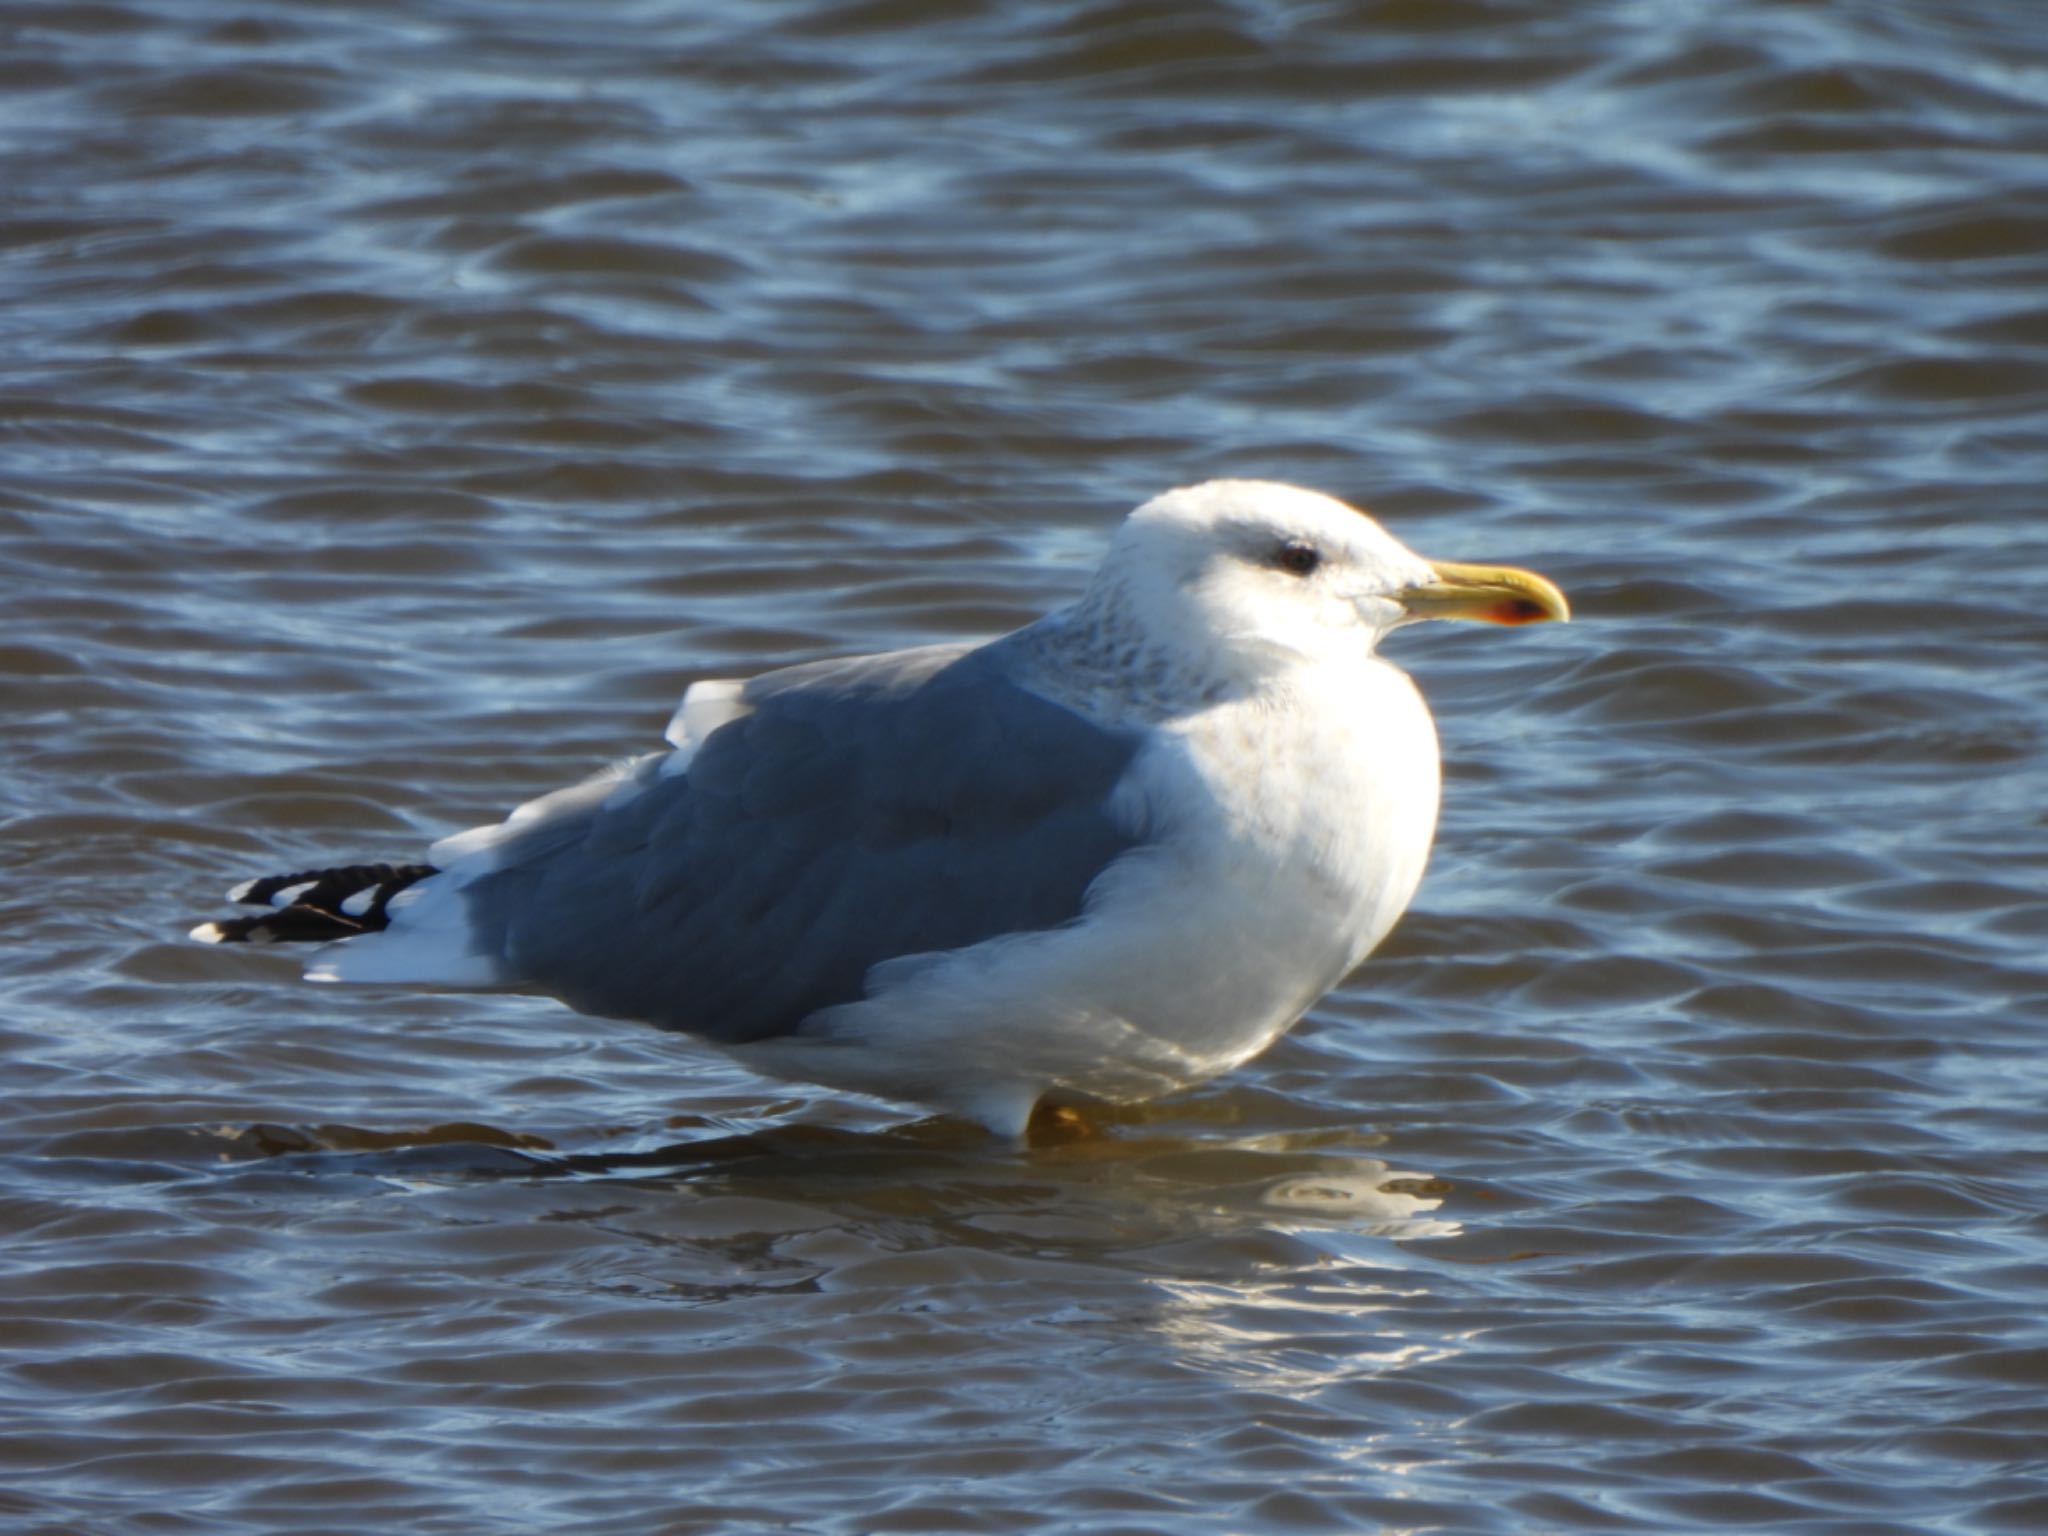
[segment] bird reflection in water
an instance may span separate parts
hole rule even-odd
[[[408,1130],[265,1124],[222,1130],[229,1162],[290,1159],[328,1173],[443,1182],[513,1178],[672,1184],[681,1189],[841,1203],[851,1212],[913,1186],[932,1196],[928,1211],[954,1229],[969,1222],[984,1240],[1029,1227],[1043,1239],[1048,1218],[1079,1241],[1091,1230],[1118,1233],[1120,1241],[1158,1241],[1191,1233],[1257,1229],[1282,1232],[1328,1229],[1402,1241],[1455,1236],[1459,1223],[1438,1215],[1453,1186],[1426,1174],[1401,1170],[1369,1152],[1382,1138],[1353,1128],[1302,1129],[1218,1139],[1213,1124],[1177,1132],[1143,1122],[1167,1117],[1126,1109],[1121,1134],[1072,1140],[1027,1153],[993,1153],[987,1141],[959,1121],[938,1116],[871,1132],[789,1123],[628,1151],[560,1153],[546,1137],[472,1122],[450,1122]]]

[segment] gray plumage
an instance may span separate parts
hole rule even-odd
[[[787,1035],[816,1010],[860,998],[869,968],[901,955],[958,949],[998,935],[1057,927],[1078,917],[1089,884],[1140,835],[1111,816],[1110,795],[1140,744],[1136,731],[1109,732],[1019,686],[1007,674],[1004,649],[950,646],[792,667],[753,679],[740,696],[748,711],[709,733],[682,774],[661,775],[665,754],[638,761],[617,789],[586,808],[546,817],[499,848],[499,868],[464,887],[478,947],[503,956],[509,983],[546,990],[586,1013],[639,1019],[730,1045]]]

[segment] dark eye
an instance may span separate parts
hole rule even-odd
[[[1280,569],[1296,577],[1306,577],[1314,573],[1321,563],[1323,555],[1314,545],[1296,540],[1291,540],[1280,545],[1274,556],[1274,563]]]

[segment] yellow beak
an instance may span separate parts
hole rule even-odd
[[[1396,599],[1417,619],[1466,619],[1513,625],[1570,619],[1569,605],[1562,591],[1541,575],[1514,567],[1431,561],[1435,580],[1397,592]]]

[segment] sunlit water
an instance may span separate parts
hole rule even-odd
[[[2048,1527],[2048,964],[2048,514],[2048,32],[2025,4],[1242,3],[284,4],[160,0],[0,11],[0,703],[5,703],[0,1526],[63,1532],[582,1532],[2011,1531]],[[238,877],[335,856],[391,859],[655,740],[684,683],[816,656],[1004,630],[1073,594],[1118,515],[1153,491],[1222,473],[1285,477],[1366,502],[1425,552],[1532,564],[1567,587],[1581,623],[1509,634],[1436,626],[1393,642],[1437,706],[1449,765],[1447,816],[1419,904],[1380,955],[1271,1054],[1209,1089],[1116,1117],[1109,1137],[1019,1157],[887,1107],[755,1080],[677,1040],[524,999],[370,995],[302,987],[283,960],[181,942]]]

